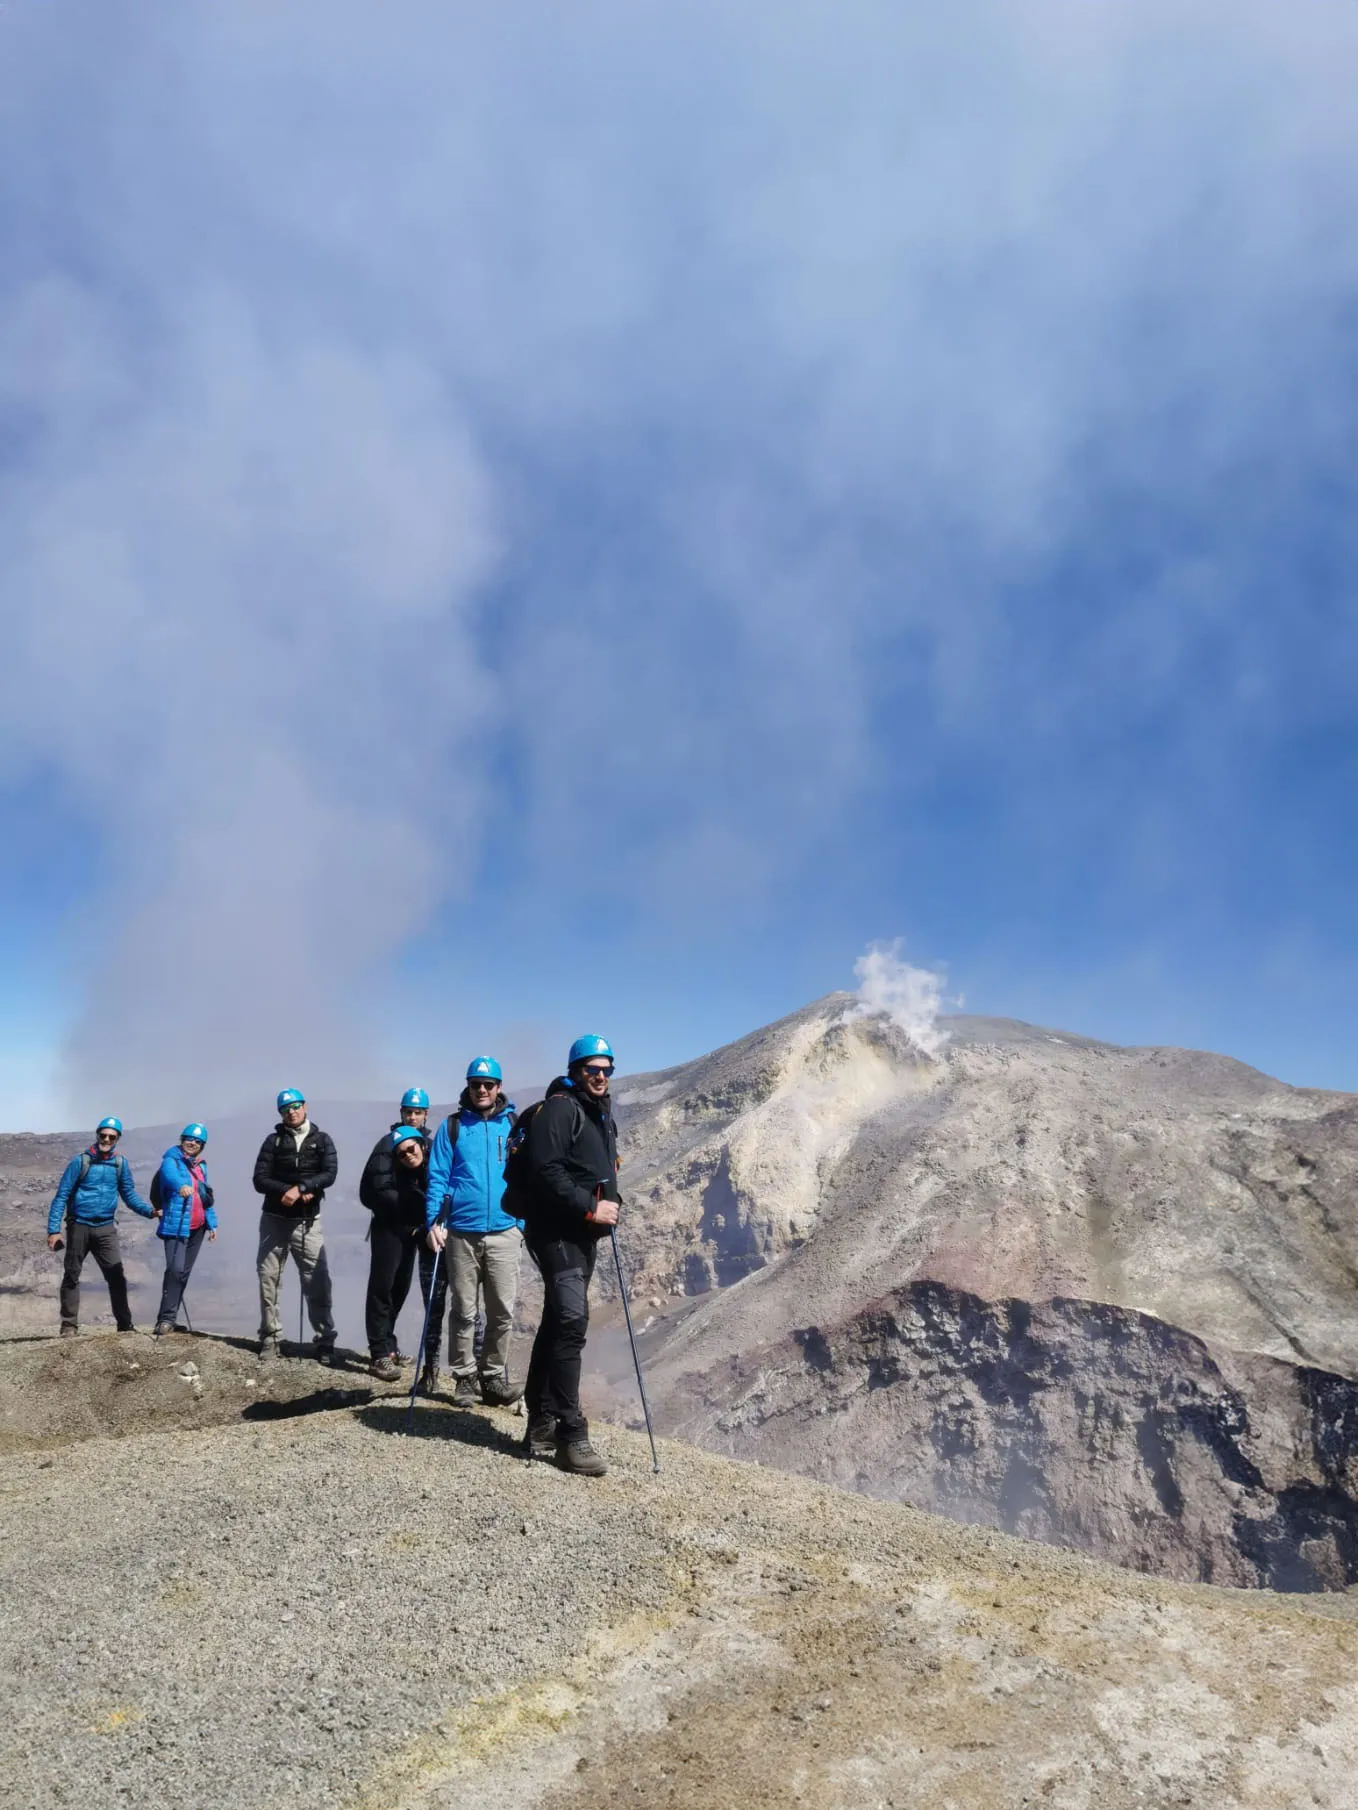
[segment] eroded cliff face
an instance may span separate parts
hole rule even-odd
[[[1070,1546],[1161,1576],[1288,1590],[1344,1588],[1358,1579],[1358,1386],[1331,1374],[1221,1350],[1160,1321],[1103,1304],[1072,1300],[991,1302],[932,1282],[895,1290],[836,1329],[804,1326],[784,1339],[704,1370],[679,1368],[661,1352],[651,1371],[667,1429],[712,1449],[1046,1542]]]

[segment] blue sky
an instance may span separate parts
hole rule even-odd
[[[130,1118],[211,1114],[296,1083],[333,1096],[420,1078],[445,1091],[472,1049],[493,1048],[537,1076],[578,1028],[605,1029],[629,1069],[681,1060],[840,985],[869,941],[897,937],[976,1011],[1010,1013],[1113,1039],[1217,1047],[1299,1082],[1358,1089],[1353,808],[1357,775],[1358,19],[1337,1],[1288,12],[1256,0],[924,5],[526,5],[501,18],[462,4],[238,0],[230,9],[14,1],[0,12],[0,949],[0,1125],[56,1125],[111,1106]]]

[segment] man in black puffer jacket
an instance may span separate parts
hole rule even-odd
[[[298,1266],[315,1340],[315,1357],[324,1364],[332,1362],[337,1335],[333,1317],[331,1284],[319,1217],[325,1193],[337,1179],[337,1156],[332,1138],[309,1121],[304,1095],[290,1088],[277,1096],[281,1122],[263,1141],[254,1167],[253,1186],[264,1198],[257,1260],[261,1305],[260,1357],[266,1359],[277,1357],[281,1329],[279,1303],[282,1276],[289,1253]]]
[[[526,1179],[523,1191],[505,1208],[523,1216],[525,1242],[543,1278],[544,1304],[524,1390],[529,1419],[524,1445],[530,1458],[554,1459],[563,1469],[586,1476],[604,1475],[607,1465],[591,1445],[579,1397],[581,1365],[588,1325],[588,1288],[594,1269],[598,1242],[618,1222],[617,1137],[608,1084],[614,1070],[612,1048],[599,1036],[577,1038],[570,1050],[567,1075],[554,1081],[528,1126],[524,1148]]]

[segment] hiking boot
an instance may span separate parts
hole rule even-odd
[[[484,1404],[500,1407],[508,1407],[521,1399],[524,1393],[523,1388],[512,1383],[506,1373],[500,1373],[481,1378],[481,1398]]]
[[[557,1455],[556,1422],[552,1416],[530,1417],[523,1441],[524,1456],[530,1461],[555,1462]]]
[[[336,1341],[331,1341],[317,1343],[313,1350],[314,1361],[324,1367],[332,1367],[337,1364]]]
[[[158,1321],[154,1328],[153,1337],[160,1338],[176,1332],[175,1323],[170,1321]]]
[[[78,1328],[74,1325],[62,1324],[59,1330],[59,1337],[63,1339],[78,1337]]]
[[[587,1438],[570,1441],[558,1441],[556,1448],[556,1461],[560,1468],[576,1475],[596,1477],[606,1474],[608,1467],[605,1460],[590,1444]]]
[[[387,1353],[373,1360],[371,1366],[371,1373],[375,1379],[385,1382],[392,1382],[400,1380],[401,1368],[396,1354]]]
[[[473,1408],[477,1403],[477,1393],[474,1377],[461,1377],[456,1379],[451,1403],[455,1408],[468,1409]]]
[[[438,1394],[440,1373],[437,1363],[426,1363],[421,1372],[416,1391],[422,1396],[432,1398]]]
[[[281,1355],[277,1338],[263,1337],[259,1340],[258,1355],[261,1361],[277,1361]]]
[[[136,1325],[129,1321],[128,1323],[116,1326],[116,1331],[120,1334],[134,1334],[137,1330]]]

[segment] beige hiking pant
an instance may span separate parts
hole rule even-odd
[[[281,1336],[280,1299],[282,1278],[290,1253],[300,1273],[310,1324],[320,1343],[333,1344],[337,1336],[333,1317],[331,1285],[319,1214],[307,1220],[265,1211],[261,1213],[257,1268],[260,1290],[261,1338],[276,1340]]]
[[[483,1294],[486,1322],[479,1367],[482,1378],[506,1374],[520,1267],[522,1237],[516,1226],[504,1231],[480,1236],[450,1231],[445,1253],[453,1300],[449,1332],[449,1363],[453,1379],[476,1376],[478,1368],[474,1347],[478,1290]]]

